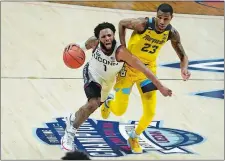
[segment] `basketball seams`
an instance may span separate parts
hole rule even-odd
[[[73,68],[66,62],[68,62],[67,55],[66,53],[69,53],[67,52],[64,52],[63,56],[64,62],[68,67]]]
[[[72,59],[76,61],[77,63],[81,65],[83,63],[81,63],[72,55],[68,52],[68,55],[72,57]]]
[[[86,57],[86,56],[83,50],[76,46],[75,47],[71,47],[68,51],[64,51],[64,53],[63,58],[66,65],[67,66],[70,68],[75,69],[79,68],[80,67],[84,64]]]

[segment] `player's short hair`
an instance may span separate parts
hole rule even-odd
[[[173,14],[173,10],[172,6],[166,3],[162,3],[164,4],[160,4],[157,9],[157,13],[159,10],[163,12],[168,12],[172,15]]]
[[[91,160],[87,154],[86,153],[82,151],[77,151],[77,150],[73,152],[68,152],[60,159],[65,160]]]
[[[108,28],[112,30],[114,34],[116,31],[115,26],[113,24],[106,22],[104,22],[99,24],[95,27],[94,32],[96,38],[99,38],[99,34],[101,30]]]

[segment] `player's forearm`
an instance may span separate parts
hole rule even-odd
[[[119,33],[120,43],[125,46],[126,46],[125,36],[126,32],[126,27],[124,26],[124,22],[122,21],[120,21],[119,26]]]
[[[180,35],[178,31],[174,28],[172,28],[171,31],[171,42],[172,46],[177,54],[180,60],[180,68],[183,69],[187,69],[188,67],[188,58],[186,54],[182,45]]]
[[[138,59],[139,58],[133,57],[133,62],[134,62],[136,63],[131,63],[131,66],[136,69],[140,71],[144,74],[145,74],[147,78],[151,80],[152,82],[158,89],[162,87],[163,86],[157,77]]]
[[[159,89],[163,86],[157,77],[146,67],[144,74],[145,74],[147,78],[151,80],[154,85]]]
[[[157,88],[160,89],[162,86],[161,82],[157,79],[157,78],[143,63],[135,56],[130,53],[126,48],[127,47],[121,46],[117,51],[117,56],[118,60],[124,61],[125,62],[131,66],[132,67],[136,69],[146,75],[146,77],[150,79]]]
[[[172,43],[172,45],[178,56],[180,60],[180,68],[182,69],[186,68],[187,70],[188,66],[188,62],[189,64],[188,57],[189,56],[187,56],[181,43],[179,42],[177,43]]]
[[[188,68],[189,60],[188,62],[188,58],[185,54],[180,63],[180,68],[183,69],[187,69]]]

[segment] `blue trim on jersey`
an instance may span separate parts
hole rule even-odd
[[[152,81],[151,82],[148,78],[147,80],[142,81],[140,84],[141,87],[146,86],[146,85],[151,83]]]
[[[117,92],[121,89],[119,88],[118,88],[113,89]]]
[[[123,94],[130,94],[131,90],[131,88],[123,88],[122,90]]]

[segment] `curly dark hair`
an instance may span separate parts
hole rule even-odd
[[[116,31],[115,26],[113,24],[106,22],[104,22],[99,24],[95,27],[94,32],[94,34],[96,38],[99,38],[99,34],[101,30],[108,28],[112,30],[114,34]]]
[[[63,160],[91,160],[88,155],[84,152],[82,151],[77,151],[79,150],[72,152],[67,152],[66,155],[61,158]]]

